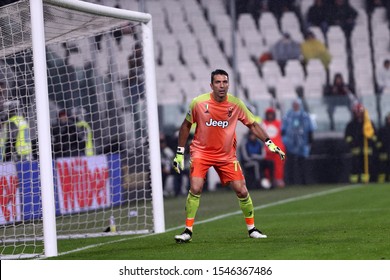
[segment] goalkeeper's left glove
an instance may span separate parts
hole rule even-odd
[[[179,175],[181,171],[179,170],[184,170],[184,154],[185,148],[183,147],[179,147],[178,146],[176,155],[173,161],[173,167],[175,171],[176,171]]]
[[[265,141],[265,143],[268,148],[271,152],[278,153],[282,161],[283,160],[285,159],[285,153],[268,138]]]

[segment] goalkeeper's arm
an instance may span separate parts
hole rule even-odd
[[[184,157],[185,147],[190,131],[192,124],[188,121],[185,119],[182,124],[179,131],[178,141],[178,145],[176,155],[173,161],[173,167],[176,172],[180,174],[181,170],[184,170]]]
[[[249,128],[259,139],[263,141],[270,151],[276,153],[280,155],[281,160],[284,160],[285,158],[285,153],[277,146],[273,143],[270,139],[268,135],[260,125],[256,122],[253,123],[253,124],[249,126]]]

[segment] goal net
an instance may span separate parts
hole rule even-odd
[[[0,150],[0,195],[1,259],[33,257],[43,255],[48,248],[58,244],[45,244],[45,235],[49,234],[57,239],[81,238],[127,234],[142,234],[165,231],[162,201],[158,125],[155,86],[153,43],[150,15],[72,0],[43,0],[43,19],[46,56],[46,69],[40,69],[34,64],[37,53],[32,40],[36,34],[31,18],[31,9],[29,1],[20,1],[0,8],[0,106],[1,111]],[[37,110],[37,97],[39,93],[36,86],[43,70],[47,76],[47,88],[50,141],[46,148],[41,142],[45,135],[40,135],[40,126],[46,125],[38,120],[42,110]],[[41,167],[43,151],[51,147],[52,174]],[[42,194],[45,187],[54,187],[54,202],[52,207],[46,208]],[[51,174],[53,178],[53,186],[45,186],[40,181]],[[47,226],[51,221],[44,218],[54,212],[55,224]]]

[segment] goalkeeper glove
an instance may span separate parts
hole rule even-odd
[[[184,154],[185,148],[183,147],[179,147],[178,146],[176,155],[173,161],[173,167],[175,171],[179,174],[180,174],[180,170],[184,170]]]
[[[278,153],[282,161],[283,160],[285,159],[285,153],[268,138],[265,141],[265,143],[268,148],[271,152]]]

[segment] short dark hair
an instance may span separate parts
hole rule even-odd
[[[211,74],[211,83],[213,83],[214,76],[217,75],[226,75],[229,79],[229,77],[228,73],[224,70],[220,69],[218,69],[214,70]]]

